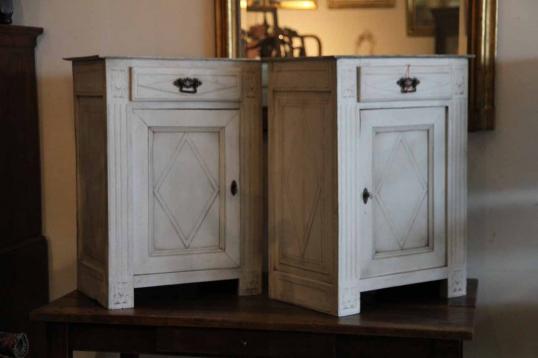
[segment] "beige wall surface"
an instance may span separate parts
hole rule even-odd
[[[469,274],[480,279],[478,315],[475,341],[466,345],[466,357],[479,358],[538,358],[538,103],[537,99],[538,89],[538,0],[499,0],[498,64],[497,71],[497,126],[494,132],[470,134],[469,147]]]
[[[97,54],[193,57],[212,56],[214,48],[213,0],[15,0],[16,10],[15,23],[32,26],[41,26],[45,31],[38,43],[37,56],[38,89],[41,132],[43,200],[43,218],[44,234],[49,239],[50,265],[50,290],[52,300],[76,288],[75,160],[71,64],[61,59],[65,57]]]
[[[71,64],[61,59],[67,57],[99,54],[106,55],[183,56],[190,57],[212,56],[214,46],[213,1],[209,0],[55,0],[21,0],[17,4],[15,23],[44,27],[44,33],[38,42],[37,55],[38,90],[41,127],[44,233],[50,243],[51,265],[51,295],[53,299],[73,289],[76,285],[75,256],[75,186],[74,129]]]
[[[535,97],[538,92],[538,21],[538,0],[500,1],[499,52],[497,90],[497,129],[492,132],[471,134],[469,145],[470,174],[469,200],[469,274],[480,279],[476,340],[465,345],[467,358],[538,358],[538,104]],[[75,256],[75,178],[72,88],[70,64],[62,61],[63,57],[98,53],[130,55],[210,56],[213,48],[213,8],[210,0],[18,0],[15,21],[20,24],[43,26],[46,32],[39,42],[37,54],[38,81],[43,163],[44,232],[49,240],[51,263],[51,299],[63,295],[76,287]]]

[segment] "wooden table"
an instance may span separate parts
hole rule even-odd
[[[192,354],[209,356],[248,357],[414,357],[462,357],[462,342],[473,337],[474,316],[478,281],[468,280],[468,296],[456,299],[440,299],[438,292],[440,286],[438,282],[383,290],[362,295],[363,312],[359,315],[338,318],[270,300],[266,296],[238,297],[232,294],[234,282],[224,282],[216,285],[185,285],[173,288],[158,288],[137,290],[135,309],[108,311],[79,292],[73,292],[33,312],[32,319],[46,322],[49,345],[48,357],[61,358],[72,356],[72,351],[89,351],[122,352],[122,357],[137,357],[137,353]]]

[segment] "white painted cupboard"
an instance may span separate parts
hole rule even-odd
[[[261,64],[251,61],[213,60],[183,60],[88,57],[73,59],[74,86],[76,113],[78,238],[78,288],[110,309],[134,307],[133,288],[225,279],[239,279],[239,294],[260,294],[263,257],[262,200],[262,176]]]
[[[420,282],[447,279],[447,296],[464,296],[466,287],[466,196],[468,59],[463,57],[421,57],[329,58],[277,61],[269,64],[269,297],[340,316],[360,313],[360,292]]]

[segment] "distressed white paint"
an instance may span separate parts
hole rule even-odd
[[[451,67],[447,64],[443,65],[437,65],[435,64],[418,66],[411,66],[403,61],[397,64],[390,64],[382,65],[378,63],[373,63],[359,67],[359,97],[361,102],[392,101],[405,100],[403,101],[434,99],[447,99],[452,97]],[[401,93],[400,87],[394,84],[404,75],[408,75],[412,78],[417,78],[421,81],[417,87],[417,91],[413,93]]]
[[[465,295],[466,264],[466,221],[467,59],[454,57],[420,58],[334,58],[282,61],[272,64],[270,80],[269,121],[270,184],[269,193],[270,237],[270,293],[271,297],[341,316],[360,312],[360,292],[388,287],[434,280],[447,279],[447,295],[454,296]],[[416,93],[401,93],[397,80],[407,75],[420,80]],[[306,236],[286,226],[286,217],[291,220],[305,214]],[[303,247],[302,256],[290,261],[285,252]],[[367,204],[362,201],[363,188],[368,188],[372,195]],[[316,246],[309,250],[319,256],[306,257],[305,243]],[[302,195],[285,194],[292,187],[301,188]],[[315,211],[322,212],[321,221],[316,224]],[[299,184],[294,182],[299,175],[304,175]],[[316,152],[321,147],[326,158]],[[323,261],[329,269],[321,270]],[[332,213],[338,220],[334,226]],[[302,81],[289,81],[300,77]],[[293,136],[293,131],[303,134]]]
[[[446,154],[445,147],[446,107],[423,107],[412,108],[365,110],[360,112],[361,118],[360,153],[359,162],[363,168],[372,168],[361,172],[360,187],[367,188],[371,194],[370,201],[363,206],[359,224],[362,229],[359,236],[361,247],[360,254],[361,278],[367,278],[431,268],[446,266],[445,185]]]
[[[108,199],[106,249],[101,261],[92,260],[84,247],[94,245],[92,235],[79,236],[79,289],[111,309],[134,307],[134,287],[142,287],[227,279],[239,279],[239,294],[258,294],[261,290],[262,255],[261,154],[261,64],[249,61],[112,58],[74,58],[75,92],[77,100],[86,96],[97,96],[106,100],[106,114],[93,116],[106,122],[107,146],[94,154],[107,156],[106,188]],[[181,93],[173,82],[182,77],[199,77],[201,84],[196,93]],[[79,201],[79,218],[95,214]],[[93,151],[90,145],[77,148],[80,153]],[[237,182],[237,194],[231,194],[232,181]],[[77,110],[77,119],[85,115],[80,106]],[[86,264],[94,261],[103,263],[97,267]],[[93,117],[85,116],[87,122]],[[86,178],[78,176],[83,183]]]
[[[239,181],[239,110],[155,110],[135,109],[130,117],[132,128],[132,142],[133,214],[135,218],[133,235],[134,251],[134,275],[205,270],[225,268],[235,268],[240,266],[240,194],[232,195],[229,188],[233,180]]]
[[[132,97],[134,101],[168,100],[173,101],[213,100],[214,101],[239,101],[241,95],[240,90],[241,73],[239,68],[224,71],[217,69],[198,68],[193,68],[188,65],[184,67],[158,68],[136,67],[132,68],[132,78],[133,80],[131,85]],[[179,78],[196,78],[200,80],[202,84],[198,87],[196,96],[186,93],[181,93],[173,82]]]

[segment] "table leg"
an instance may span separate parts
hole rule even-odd
[[[69,329],[67,324],[53,323],[47,324],[48,350],[48,358],[73,358],[72,352],[69,346]]]
[[[417,338],[391,337],[353,336],[339,336],[337,339],[337,347],[336,356],[340,358],[350,358],[361,357],[365,358],[382,357],[393,357],[436,358],[463,358],[463,346],[462,341],[458,340],[431,339]]]
[[[463,342],[460,340],[455,341],[449,340],[437,340],[434,344],[434,356],[441,358],[463,358]]]

